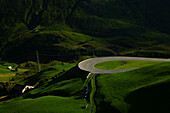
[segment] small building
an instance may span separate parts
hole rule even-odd
[[[7,69],[12,70],[12,66],[8,66]]]
[[[22,91],[23,94],[24,92],[34,88],[34,86],[30,86],[26,85]]]
[[[14,97],[24,93],[25,92],[35,87],[33,86],[23,85],[17,84],[12,88],[11,92],[11,96]]]

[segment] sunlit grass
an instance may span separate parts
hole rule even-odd
[[[156,64],[158,64],[162,62],[163,61],[142,61],[130,60],[122,61],[124,60],[119,60],[117,61],[112,61],[102,62],[95,65],[96,68],[110,70],[122,69],[137,68],[151,65]],[[124,63],[123,64],[123,65],[120,64]]]
[[[83,100],[75,100],[74,97],[68,98],[68,97],[50,96],[45,96],[43,97],[42,97],[34,99],[26,99],[13,101],[13,100],[7,102],[3,104],[1,102],[0,107],[0,112],[3,113],[31,113],[29,112],[36,113],[69,113],[81,113],[85,112],[85,109],[80,108],[83,107],[86,105],[86,100],[82,99]],[[13,104],[8,104],[11,103]]]
[[[98,88],[97,91],[97,96],[96,100],[98,104],[98,105],[102,103],[110,103],[109,107],[110,106],[115,108],[122,113],[131,113],[127,111],[131,108],[129,107],[136,108],[134,107],[139,105],[137,100],[140,100],[139,98],[143,98],[141,100],[145,100],[145,96],[137,97],[134,96],[132,97],[127,96],[132,93],[135,93],[135,95],[139,95],[139,91],[138,91],[140,88],[141,95],[150,95],[151,97],[147,99],[152,103],[146,104],[148,103],[140,103],[146,108],[142,111],[147,111],[151,110],[152,111],[156,111],[153,109],[157,109],[158,108],[154,108],[155,105],[159,106],[158,109],[163,109],[163,105],[167,110],[167,104],[165,100],[163,100],[159,99],[161,103],[154,103],[154,100],[158,98],[166,98],[168,99],[169,97],[165,96],[169,94],[168,90],[166,94],[158,91],[163,88],[160,87],[164,87],[163,91],[169,86],[164,85],[161,86],[161,84],[168,83],[170,80],[170,72],[169,70],[170,66],[170,62],[166,62],[164,63],[160,63],[158,66],[157,64],[143,67],[139,69],[127,72],[111,74],[106,74],[102,75],[97,78],[97,84]],[[158,88],[157,92],[160,94],[154,94],[154,89],[151,88],[154,86],[154,88]],[[98,110],[99,110],[103,107],[99,105]],[[132,111],[135,112],[141,113],[143,112],[137,111]],[[150,88],[150,89],[145,91],[146,88]],[[148,104],[151,107],[147,108]],[[135,103],[134,104],[134,100],[136,100]],[[140,64],[142,64],[141,61]],[[159,96],[159,97],[156,96],[160,95]],[[130,105],[133,104],[133,106]]]

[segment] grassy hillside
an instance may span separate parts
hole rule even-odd
[[[168,0],[159,1],[161,0],[154,1],[152,0],[147,1],[139,0],[128,1],[122,0],[82,0],[84,1],[78,0],[49,0],[41,0],[37,1],[31,0],[18,0],[17,2],[14,0],[0,0],[0,17],[1,15],[0,22],[0,43],[1,57],[6,60],[5,58],[11,59],[16,56],[20,56],[32,50],[43,50],[55,52],[62,56],[63,55],[62,51],[66,51],[67,56],[92,55],[93,53],[93,48],[98,52],[94,53],[98,56],[112,55],[116,55],[115,52],[120,55],[139,56],[162,57],[169,57],[169,42],[170,38],[168,29],[169,29],[169,4],[170,4]],[[88,37],[101,37],[95,41],[91,42],[80,41],[82,38],[78,41],[77,41],[80,36],[89,39],[85,36],[83,34],[91,35]],[[63,43],[59,43],[56,37],[60,38]],[[78,36],[75,32],[79,32]],[[75,36],[70,35],[72,34],[76,34]],[[73,55],[68,54],[73,52]],[[62,33],[58,31],[65,31]],[[71,37],[78,37],[74,39]],[[65,40],[66,37],[69,40]],[[26,48],[24,50],[20,48]],[[15,46],[17,49],[14,50]]]
[[[97,80],[97,90],[96,94],[97,112],[109,112],[113,111],[117,113],[152,113],[150,112],[159,113],[166,113],[170,111],[169,106],[168,108],[169,102],[169,96],[170,92],[168,88],[170,84],[169,85],[170,81],[169,69],[170,63],[166,62],[167,63],[161,63],[158,65],[147,66],[139,69],[127,72],[113,74],[103,75],[98,76]]]
[[[65,72],[60,73],[57,75],[47,78],[43,81],[41,80],[38,85],[38,88],[37,88],[29,93],[28,97],[37,97],[47,95],[54,95],[67,97],[70,96],[81,96],[82,92],[81,91],[83,90],[84,86],[84,82],[86,77],[88,73],[80,71],[78,67],[76,66]],[[41,76],[43,77],[43,73]],[[49,80],[46,80],[47,79]]]
[[[17,73],[21,73],[27,71],[28,69],[19,68],[17,72],[12,71],[8,69],[7,68],[7,67],[12,66],[13,69],[16,69],[14,68],[17,64],[14,63],[2,62],[0,64],[0,82],[9,82],[9,80],[13,78],[16,74]]]
[[[118,35],[111,37],[104,36],[102,37],[96,37],[68,31],[43,30],[39,30],[38,32],[30,32],[26,33],[14,40],[8,44],[3,48],[1,53],[3,61],[4,60],[6,60],[10,62],[22,62],[30,60],[34,60],[35,62],[36,58],[35,51],[38,50],[40,54],[40,62],[44,63],[48,62],[51,60],[53,60],[70,61],[74,59],[78,59],[78,57],[83,56],[90,56],[94,55],[99,56],[108,56],[121,55],[136,56],[159,57],[168,58],[170,55],[169,49],[170,50],[169,44],[170,44],[169,35],[166,35],[161,33],[151,32],[151,31],[146,33],[142,32],[139,34],[127,36],[125,35]]]
[[[62,74],[66,71],[67,71],[76,65],[77,64],[71,63],[66,63],[57,61],[53,61],[47,64],[41,64],[41,72],[37,73],[38,72],[37,67],[36,65],[36,70],[32,69],[29,70],[29,71],[19,74],[15,77],[13,77],[13,78],[15,81],[16,79],[18,84],[29,85],[36,85],[40,83],[42,84],[43,83],[51,81],[53,77],[56,78]],[[19,81],[17,80],[19,79]],[[23,77],[24,76],[26,77]]]
[[[86,83],[85,80],[88,73],[80,70],[79,69],[76,65],[76,64],[65,63],[56,61],[53,61],[48,64],[44,64],[42,68],[46,67],[46,69],[42,70],[42,71],[24,79],[20,79],[20,80],[16,79],[13,83],[18,84],[32,85],[36,88],[32,90],[10,100],[0,103],[0,112],[13,113],[21,113],[27,109],[27,113],[36,112],[56,112],[61,113],[59,112],[65,113],[69,112],[76,113],[82,113],[86,112],[90,109],[89,108],[85,109],[86,104],[88,104],[88,99],[83,99],[84,95],[84,86],[88,84],[88,80]],[[21,65],[24,66],[24,64]],[[67,109],[64,108],[67,107]],[[90,94],[90,89],[89,92]]]
[[[13,99],[0,103],[0,112],[11,113],[21,113],[26,110],[27,113],[36,112],[59,112],[65,113],[69,112],[78,113],[91,112],[89,111],[100,113],[106,112],[107,113],[113,112],[118,113],[144,113],[142,112],[148,113],[152,112],[157,113],[165,113],[169,112],[169,97],[170,91],[168,90],[170,79],[169,70],[170,66],[170,62],[151,62],[131,61],[124,65],[124,68],[138,66],[142,68],[131,71],[119,73],[99,75],[92,78],[86,79],[88,72],[81,71],[76,65],[76,63],[67,63],[56,61],[54,61],[47,64],[42,64],[42,71],[27,77],[23,73],[22,75],[23,79],[14,79],[13,83],[17,84],[32,85],[36,87],[30,91],[13,98]],[[26,67],[26,63],[22,63],[21,68]],[[84,98],[86,90],[87,91],[87,95],[86,99]],[[85,85],[89,89],[85,90]],[[120,64],[120,61],[117,61],[117,64]],[[86,104],[88,106],[86,109]],[[27,73],[32,70],[29,70]],[[67,107],[67,109],[64,108]]]
[[[155,65],[160,63],[163,61],[142,61],[128,60],[123,61],[117,60],[119,61],[112,61],[102,62],[95,65],[96,68],[108,70],[112,70],[123,69],[136,68],[143,67],[155,64]]]
[[[80,108],[83,107],[86,105],[86,101],[84,100],[76,100],[72,97],[70,98],[66,97],[50,96],[45,96],[43,97],[42,97],[34,99],[26,99],[18,100],[12,101],[14,100],[9,101],[2,105],[1,103],[0,106],[0,112],[3,113],[24,113],[22,112],[29,113],[41,113],[39,112],[48,113],[54,113],[52,112],[59,113],[84,113],[87,111],[83,109]]]
[[[18,62],[21,62],[29,60],[35,60],[36,58],[35,51],[38,50],[40,54],[40,62],[49,62],[49,60],[53,60],[56,59],[62,61],[69,61],[75,59],[76,59],[80,56],[94,55],[93,54],[93,49],[95,50],[95,54],[98,55],[102,54],[109,55],[115,55],[115,53],[113,50],[109,49],[103,44],[99,41],[96,41],[95,38],[90,36],[79,33],[72,32],[66,31],[48,31],[42,30],[44,31],[40,31],[37,33],[31,32],[25,34],[8,44],[2,51],[2,56],[3,60]]]
[[[33,29],[39,25],[44,26],[51,26],[57,24],[65,23],[75,28],[82,29],[86,31],[90,31],[92,27],[93,28],[97,28],[92,30],[92,32],[99,32],[103,29],[105,33],[107,29],[116,30],[112,28],[118,28],[124,25],[128,26],[129,23],[134,24],[145,26],[149,26],[157,29],[161,29],[163,31],[167,31],[169,23],[168,19],[170,18],[168,15],[169,11],[169,6],[168,8],[170,2],[167,0],[159,1],[161,0],[154,1],[152,0],[148,1],[136,0],[132,1],[118,0],[89,0],[85,1],[75,0],[61,0],[55,1],[53,0],[49,1],[45,0],[35,1],[32,0],[28,1],[24,0],[20,0],[16,2],[14,0],[10,1],[6,0],[1,0],[1,10],[0,8],[1,16],[1,24],[3,28],[6,25],[5,29],[9,31],[9,32],[13,31],[17,32],[22,31],[21,28],[25,28],[25,30],[29,29]],[[9,18],[8,21],[4,19]],[[113,25],[108,25],[111,24]]]

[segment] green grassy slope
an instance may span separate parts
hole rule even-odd
[[[155,1],[151,0],[147,1],[139,0],[130,1],[120,0],[87,0],[80,1],[82,0],[49,0],[51,1],[45,0],[36,1],[30,0],[20,0],[16,2],[13,0],[0,0],[0,17],[1,15],[0,22],[0,38],[1,42],[0,45],[1,55],[3,59],[7,57],[10,58],[17,53],[18,56],[26,53],[27,51],[23,52],[20,48],[24,48],[29,51],[30,50],[36,50],[40,49],[50,50],[54,52],[58,51],[58,49],[62,51],[68,51],[67,53],[76,53],[72,56],[77,55],[92,54],[92,48],[95,48],[96,54],[100,56],[109,55],[115,55],[114,52],[115,52],[121,55],[142,56],[159,57],[165,57],[169,56],[169,43],[170,45],[169,38],[170,36],[163,33],[169,33],[168,29],[169,29],[169,2],[168,0],[159,0]],[[94,37],[100,37],[100,39],[92,45],[85,44],[85,45],[79,43],[77,40],[64,42],[59,44],[53,42],[57,41],[50,38],[48,41],[43,38],[51,37],[56,37],[56,35],[54,36],[54,31],[66,31],[79,32],[87,34]],[[63,34],[65,38],[73,37],[69,33],[63,32],[65,33],[55,33],[58,34]],[[40,33],[38,32],[43,30],[44,34]],[[32,42],[28,41],[28,38],[33,41]],[[64,54],[59,52],[59,56],[60,55]],[[75,37],[79,37],[76,33]],[[38,41],[40,37],[42,40]],[[71,42],[78,42],[77,44]],[[17,49],[13,50],[16,46]],[[79,51],[85,51],[82,53]],[[79,47],[84,46],[86,47]]]
[[[12,63],[4,62],[0,64],[0,82],[8,82],[11,78],[15,76],[16,73],[21,73],[25,71],[27,71],[27,69],[23,69],[19,68],[18,71],[18,72],[11,71],[8,69],[7,68],[8,66],[12,66],[13,67],[17,65],[18,64]]]
[[[162,113],[166,113],[170,111],[168,106],[169,104],[169,97],[170,91],[168,90],[170,79],[169,70],[170,66],[170,62],[161,63],[143,67],[135,70],[121,73],[109,74],[100,75],[91,79],[85,80],[88,73],[81,70],[74,64],[58,62],[59,61],[53,61],[46,65],[47,69],[44,70],[43,71],[25,79],[19,83],[25,84],[36,85],[35,89],[32,90],[24,94],[12,99],[5,102],[0,103],[0,112],[11,113],[22,113],[25,109],[27,113],[36,112],[61,112],[65,113],[70,112],[78,113],[85,112],[90,112],[90,110],[103,113],[104,112],[108,113],[112,112],[119,113],[144,113],[142,112],[148,113],[152,112],[156,113],[160,113],[160,109]],[[84,86],[88,86],[88,95],[87,100],[83,99],[84,93]],[[87,104],[88,104],[88,108],[84,109]],[[139,65],[144,63],[138,62]],[[134,66],[133,61],[131,61],[133,66]],[[67,107],[67,109],[64,108]]]
[[[149,32],[147,33],[143,32],[140,34],[133,36],[125,36],[127,35],[118,36],[106,37],[108,36],[98,37],[94,37],[80,33],[78,33],[67,31],[44,30],[40,30],[39,32],[29,32],[19,37],[10,43],[3,49],[1,53],[3,61],[4,60],[18,62],[22,62],[25,60],[34,60],[36,59],[34,51],[38,50],[40,54],[40,58],[41,62],[49,62],[49,60],[53,60],[55,59],[63,61],[69,61],[73,59],[77,59],[80,56],[85,56],[89,55],[90,56],[94,55],[99,56],[113,56],[118,54],[121,55],[137,56],[158,57],[162,57],[166,58],[170,56],[170,54],[169,49],[170,51],[169,43],[170,45],[169,35],[161,34],[163,33]],[[22,56],[26,56],[23,59]],[[28,53],[32,53],[28,55],[27,56]]]
[[[132,1],[118,0],[89,0],[85,1],[75,0],[59,0],[57,1],[53,0],[49,1],[45,0],[35,1],[32,0],[28,1],[24,0],[20,0],[16,2],[14,0],[8,1],[10,0],[0,0],[1,6],[0,12],[1,16],[0,24],[3,31],[7,34],[7,32],[12,33],[21,33],[26,30],[30,29],[34,29],[37,25],[46,26],[51,26],[63,23],[65,23],[72,27],[89,31],[93,28],[92,32],[102,32],[106,33],[108,29],[109,30],[113,31],[115,30],[120,30],[114,28],[122,28],[121,26],[129,27],[129,23],[136,24],[144,26],[147,26],[159,29],[163,31],[167,31],[168,27],[169,17],[168,15],[169,11],[169,1],[167,0],[160,1],[160,0],[155,1],[151,0],[147,2],[148,1],[136,0]]]
[[[102,32],[107,29],[113,31],[113,32],[120,29],[114,29],[114,27],[118,27],[119,28],[120,26],[124,24],[119,24],[119,22],[113,22],[112,20],[112,19],[121,20],[127,23],[132,23],[136,25],[149,26],[149,27],[153,26],[159,29],[159,30],[163,29],[162,26],[166,27],[167,29],[168,25],[165,25],[168,21],[169,16],[167,16],[166,15],[170,12],[168,6],[170,2],[167,0],[160,1],[160,0],[155,1],[151,0],[147,1],[137,0],[130,1],[120,0],[95,0],[87,1],[89,2],[82,1],[76,11],[74,11],[73,16],[75,20],[84,21],[78,25],[86,28],[84,29],[87,29],[91,27],[95,26],[93,30],[93,31],[104,28]],[[157,20],[158,21],[163,25],[157,24]],[[163,19],[165,15],[167,19]],[[113,26],[109,27],[109,23]],[[111,20],[112,22],[110,23],[108,22]],[[116,25],[114,26],[114,23],[116,23]],[[93,18],[94,20],[91,19]],[[128,27],[130,26],[125,26]]]
[[[108,70],[124,69],[135,68],[144,67],[150,65],[156,64],[160,65],[158,64],[162,62],[160,61],[138,61],[132,60],[128,60],[126,61],[111,61],[99,63],[95,65],[96,68]],[[125,63],[122,65],[120,64]]]
[[[38,87],[30,92],[28,96],[29,97],[37,97],[47,95],[51,95],[64,96],[68,97],[69,96],[81,96],[82,92],[81,91],[83,90],[84,86],[84,82],[87,75],[87,72],[84,72],[80,71],[78,67],[76,66],[65,72],[59,76],[55,76],[48,81],[48,84],[47,81],[42,82],[42,83],[40,82]]]
[[[1,102],[0,107],[0,112],[3,113],[36,113],[54,113],[85,113],[86,111],[85,109],[81,109],[82,106],[83,108],[86,104],[86,101],[84,100],[76,100],[72,97],[70,98],[54,96],[46,96],[42,97],[34,99],[27,99],[17,100],[13,101],[13,100],[7,102],[3,104]]]
[[[86,99],[83,99],[84,91],[84,84],[86,77],[88,73],[80,70],[76,65],[75,67],[76,64],[65,63],[56,61],[54,61],[47,64],[46,65],[46,69],[42,70],[41,72],[29,77],[25,78],[24,80],[16,81],[14,82],[16,83],[28,85],[32,85],[37,86],[32,90],[28,92],[10,100],[0,103],[0,112],[11,113],[21,113],[26,110],[27,113],[36,112],[50,112],[65,113],[69,112],[74,113],[82,113],[87,112],[88,109],[84,109],[87,103],[88,103]]]
[[[7,48],[4,48],[1,54],[2,54],[4,60],[8,60],[12,59],[12,61],[19,62],[17,61],[22,62],[26,59],[27,60],[35,60],[36,58],[33,52],[35,53],[34,51],[38,50],[40,54],[40,58],[41,62],[49,62],[49,58],[51,60],[55,59],[63,61],[69,61],[83,55],[87,56],[88,55],[93,55],[93,49],[95,50],[95,54],[99,54],[98,55],[102,54],[101,52],[105,53],[105,55],[115,55],[115,51],[108,48],[103,44],[99,41],[97,42],[93,37],[79,33],[72,32],[66,31],[50,31],[42,30],[44,31],[40,31],[37,33],[27,33],[20,37],[15,40],[8,45]],[[19,57],[21,57],[26,54],[27,54],[32,52],[31,56],[29,55],[25,59]],[[18,60],[15,59],[19,58]]]
[[[31,70],[27,72],[23,73],[21,73],[21,80],[20,78],[17,82],[18,84],[29,85],[37,85],[41,82],[46,82],[44,81],[49,82],[51,80],[53,79],[51,78],[56,78],[62,74],[66,71],[67,71],[75,66],[77,64],[71,63],[66,63],[57,61],[53,61],[49,63],[45,65],[46,64],[42,65],[41,66],[41,70],[42,68],[41,72],[37,73],[37,71],[33,73],[33,75],[31,72]],[[22,79],[22,75],[23,77],[25,73],[26,75],[28,72],[28,77],[26,77]],[[31,77],[31,73],[32,75]],[[15,81],[15,78],[14,79]]]
[[[97,90],[96,95],[97,111],[102,113],[103,112],[111,112],[112,110],[117,113],[152,113],[150,112],[158,113],[163,112],[161,113],[166,113],[170,111],[169,106],[168,108],[169,102],[169,96],[170,92],[168,88],[170,84],[169,85],[170,79],[169,71],[170,63],[168,62],[164,63],[162,63],[158,65],[147,66],[139,69],[127,72],[106,75],[100,75],[97,79]]]

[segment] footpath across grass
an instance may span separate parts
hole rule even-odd
[[[156,64],[163,62],[164,61],[142,61],[130,60],[122,61],[124,60],[120,60],[116,61],[112,61],[102,62],[95,65],[96,68],[101,69],[110,70],[123,69],[136,68],[143,67],[151,65]],[[122,64],[124,65],[121,65]]]
[[[100,75],[97,79],[97,90],[95,100],[97,104],[97,112],[101,113],[106,112],[104,113],[109,113],[114,111],[116,113],[169,113],[170,111],[169,107],[170,101],[170,96],[169,98],[170,92],[169,88],[170,84],[170,62],[164,62],[166,63],[161,63],[158,65],[156,64],[151,66],[147,66],[142,68],[131,71],[119,73],[112,74],[108,74]]]

